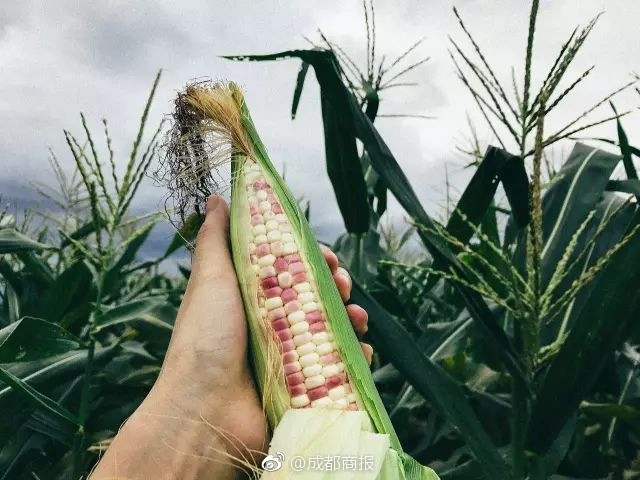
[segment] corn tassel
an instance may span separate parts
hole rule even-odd
[[[248,321],[252,361],[266,416],[273,431],[270,453],[284,452],[286,459],[294,456],[375,454],[377,463],[371,472],[358,472],[361,479],[437,479],[435,473],[404,454],[377,390],[331,273],[311,229],[288,188],[273,166],[257,133],[241,92],[235,84],[192,85],[177,99],[181,117],[179,147],[172,150],[188,154],[193,160],[193,170],[199,172],[213,168],[226,158],[231,158],[231,199],[230,226],[232,253]],[[307,478],[300,472],[296,474],[286,462],[283,468],[273,472],[265,472],[263,478]],[[316,470],[310,478],[351,478],[353,472],[337,471],[320,475]]]

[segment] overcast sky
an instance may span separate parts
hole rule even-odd
[[[306,46],[303,35],[317,40],[318,27],[362,64],[365,46],[362,2],[353,0],[294,1],[199,0],[163,1],[25,1],[0,3],[0,190],[6,197],[25,201],[31,197],[28,181],[50,181],[46,151],[51,146],[67,168],[72,166],[62,135],[63,127],[81,134],[78,112],[83,111],[98,133],[102,116],[109,119],[119,164],[124,164],[152,78],[160,67],[164,72],[150,117],[153,127],[171,108],[172,97],[190,78],[207,77],[235,80],[244,87],[255,121],[277,167],[286,164],[287,177],[294,192],[311,200],[313,223],[322,237],[329,239],[342,227],[334,202],[325,201],[333,195],[324,168],[324,152],[318,90],[313,76],[308,77],[296,121],[290,121],[289,110],[298,62],[293,60],[274,63],[235,63],[218,58],[221,54],[266,53]],[[465,160],[454,150],[468,136],[465,115],[471,113],[485,142],[491,142],[490,134],[455,75],[447,50],[449,33],[464,44],[464,38],[450,9],[455,3],[501,79],[509,86],[511,65],[521,79],[528,17],[528,3],[523,0],[462,0],[455,2],[440,0],[380,0],[376,2],[377,53],[391,58],[425,35],[426,40],[414,58],[429,54],[432,60],[405,79],[419,82],[418,88],[390,90],[382,98],[381,113],[416,113],[434,115],[436,120],[380,119],[377,125],[431,213],[437,213],[444,195],[442,186],[445,162],[456,185],[462,185],[468,173],[459,171]],[[585,23],[600,11],[606,11],[570,71],[571,80],[593,63],[597,69],[565,102],[563,108],[547,120],[547,128],[553,129],[629,79],[632,71],[640,71],[640,58],[637,52],[637,22],[640,17],[640,3],[635,0],[542,0],[534,56],[534,82],[544,75],[574,26]],[[148,211],[162,207],[163,190],[146,181],[135,208]],[[620,109],[638,107],[640,97],[631,91],[615,101]],[[633,142],[640,125],[636,113],[624,121]],[[615,137],[613,124],[591,133]],[[606,106],[600,115],[611,113]]]

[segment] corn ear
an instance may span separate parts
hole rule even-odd
[[[200,172],[215,167],[226,158],[231,158],[231,177],[230,232],[233,259],[245,307],[249,329],[251,357],[266,416],[274,433],[270,451],[283,453],[289,458],[297,455],[358,453],[359,448],[378,450],[379,466],[362,479],[437,479],[431,470],[420,465],[404,453],[377,390],[331,273],[309,224],[291,193],[271,162],[252,120],[240,89],[234,83],[193,85],[179,96],[181,116],[190,120],[180,126],[181,151],[200,158],[193,170]],[[286,468],[278,472],[265,473],[264,479],[289,478]],[[313,476],[309,478],[350,478],[343,472],[333,472],[327,476]],[[306,478],[298,472],[296,478]]]

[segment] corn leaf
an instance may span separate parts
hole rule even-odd
[[[452,425],[459,431],[479,463],[479,467],[485,474],[484,478],[494,480],[510,479],[509,470],[470,405],[460,385],[429,358],[423,352],[397,320],[390,316],[355,280],[351,299],[367,310],[370,316],[369,333],[383,356],[388,359],[404,376],[409,383]]]
[[[19,361],[24,362],[50,357],[76,349],[80,348],[80,340],[59,326],[41,319],[26,317],[0,330],[0,364]]]
[[[74,414],[70,412],[53,400],[42,394],[26,383],[0,366],[0,380],[11,388],[29,402],[62,419],[74,425],[78,425],[78,421]]]
[[[25,235],[11,228],[0,229],[0,254],[5,254],[37,250],[44,250],[51,247],[31,239]]]
[[[640,311],[640,271],[637,267],[640,261],[640,235],[634,235],[626,245],[616,252],[602,272],[598,275],[594,292],[588,299],[568,336],[543,379],[535,402],[533,406],[528,443],[531,450],[539,454],[544,453],[551,445],[563,427],[596,382],[605,364],[602,359],[620,346],[633,330]],[[631,225],[635,227],[640,221],[640,214],[636,213]]]

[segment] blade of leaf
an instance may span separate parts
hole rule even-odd
[[[42,394],[0,366],[0,380],[10,387],[29,402],[55,415],[60,418],[69,422],[74,425],[78,425],[78,420],[73,414],[48,397]]]
[[[355,280],[351,299],[367,310],[370,316],[369,332],[378,350],[386,358],[402,373],[410,384],[445,418],[458,429],[476,458],[487,479],[497,480],[510,479],[509,470],[473,411],[460,385],[437,365],[431,361],[411,338],[406,330],[377,303]]]

